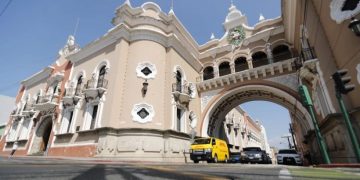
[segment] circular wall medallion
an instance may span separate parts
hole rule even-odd
[[[331,18],[337,22],[339,24],[341,23],[345,20],[349,19],[354,16],[357,15],[360,11],[360,5],[359,1],[349,0],[332,0],[330,4],[330,14]]]

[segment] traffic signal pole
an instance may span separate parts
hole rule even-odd
[[[336,92],[336,96],[341,110],[344,117],[345,123],[348,130],[349,134],[353,147],[354,152],[356,156],[358,162],[360,162],[360,150],[358,141],[353,129],[352,125],[350,121],[349,115],[345,107],[342,97],[341,93],[337,90]]]
[[[312,100],[308,91],[307,87],[303,85],[302,84],[299,88],[299,93],[302,98],[303,102],[303,103],[307,108],[310,114],[315,131],[316,138],[324,161],[327,164],[331,164],[331,162],[329,156],[327,152],[326,145],[322,136],[319,129],[316,118],[313,105]]]
[[[309,105],[308,108],[314,127],[317,140],[318,144],[319,144],[321,153],[323,157],[324,162],[327,164],[331,164],[331,162],[328,154],[326,149],[326,145],[322,136],[320,132],[320,130],[317,124],[316,117],[314,111],[314,109],[312,105]]]

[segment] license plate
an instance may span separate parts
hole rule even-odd
[[[249,157],[249,159],[254,159],[254,157]]]
[[[202,158],[198,156],[197,159],[201,159]]]

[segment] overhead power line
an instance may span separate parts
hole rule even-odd
[[[0,13],[0,17],[3,15],[9,6],[11,4],[12,0],[9,0],[2,11]]]

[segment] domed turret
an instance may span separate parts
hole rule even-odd
[[[233,28],[239,26],[243,24],[247,25],[247,20],[246,16],[242,14],[240,10],[237,9],[235,5],[231,4],[230,9],[229,7],[229,12],[225,19],[225,22],[223,24],[226,31],[228,31]]]

